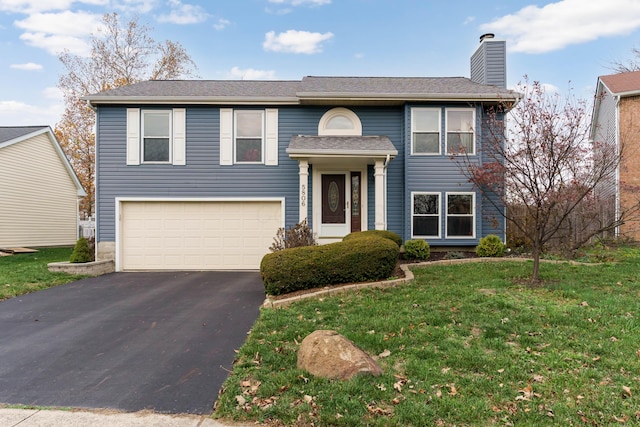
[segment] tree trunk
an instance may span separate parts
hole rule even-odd
[[[536,246],[534,246],[532,256],[533,254],[533,271],[531,280],[531,284],[534,285],[538,283],[540,279],[539,278],[539,271],[540,263],[541,249]]]

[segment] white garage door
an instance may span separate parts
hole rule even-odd
[[[278,228],[282,226],[282,203],[277,201],[125,201],[120,204],[120,248],[121,270],[225,270],[258,269],[263,256],[267,253]]]

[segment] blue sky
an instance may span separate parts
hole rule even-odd
[[[306,75],[359,76],[469,76],[469,59],[483,33],[494,32],[497,39],[507,40],[507,81],[511,88],[525,76],[565,93],[570,85],[578,97],[592,98],[597,76],[612,73],[611,62],[630,60],[634,46],[640,49],[640,0],[485,0],[99,0],[0,0],[0,125],[56,125],[64,106],[57,85],[60,73],[64,71],[56,56],[63,48],[83,56],[88,53],[88,39],[96,30],[104,13],[117,12],[124,23],[134,16],[152,28],[151,35],[158,41],[167,39],[181,43],[198,66],[198,77],[205,79],[299,79]]]

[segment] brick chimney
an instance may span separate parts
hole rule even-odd
[[[487,33],[480,37],[480,45],[471,57],[470,64],[470,76],[471,80],[478,83],[498,86],[502,88],[506,88],[506,42],[502,40],[495,40],[495,35],[491,33]]]

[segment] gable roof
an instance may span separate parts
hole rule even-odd
[[[0,144],[10,141],[14,139],[19,138],[32,133],[46,129],[49,126],[18,126],[16,127],[0,127]]]
[[[636,94],[640,94],[640,71],[635,71],[633,72],[629,72],[600,76],[599,78],[612,94],[625,96],[626,95],[628,96]]]
[[[72,166],[63,151],[57,139],[49,126],[21,126],[17,127],[5,126],[0,126],[0,149],[25,141],[37,136],[44,134],[48,137],[69,175],[77,188],[77,193],[79,197],[83,197],[87,195],[80,182]]]
[[[148,104],[176,103],[195,104],[257,104],[261,103],[298,105],[296,104],[347,102],[351,104],[369,104],[373,103],[398,104],[408,101],[450,100],[491,101],[518,101],[519,93],[496,86],[477,83],[465,77],[324,77],[308,76],[299,81],[198,80],[164,80],[146,81],[83,97],[93,105],[133,103]]]

